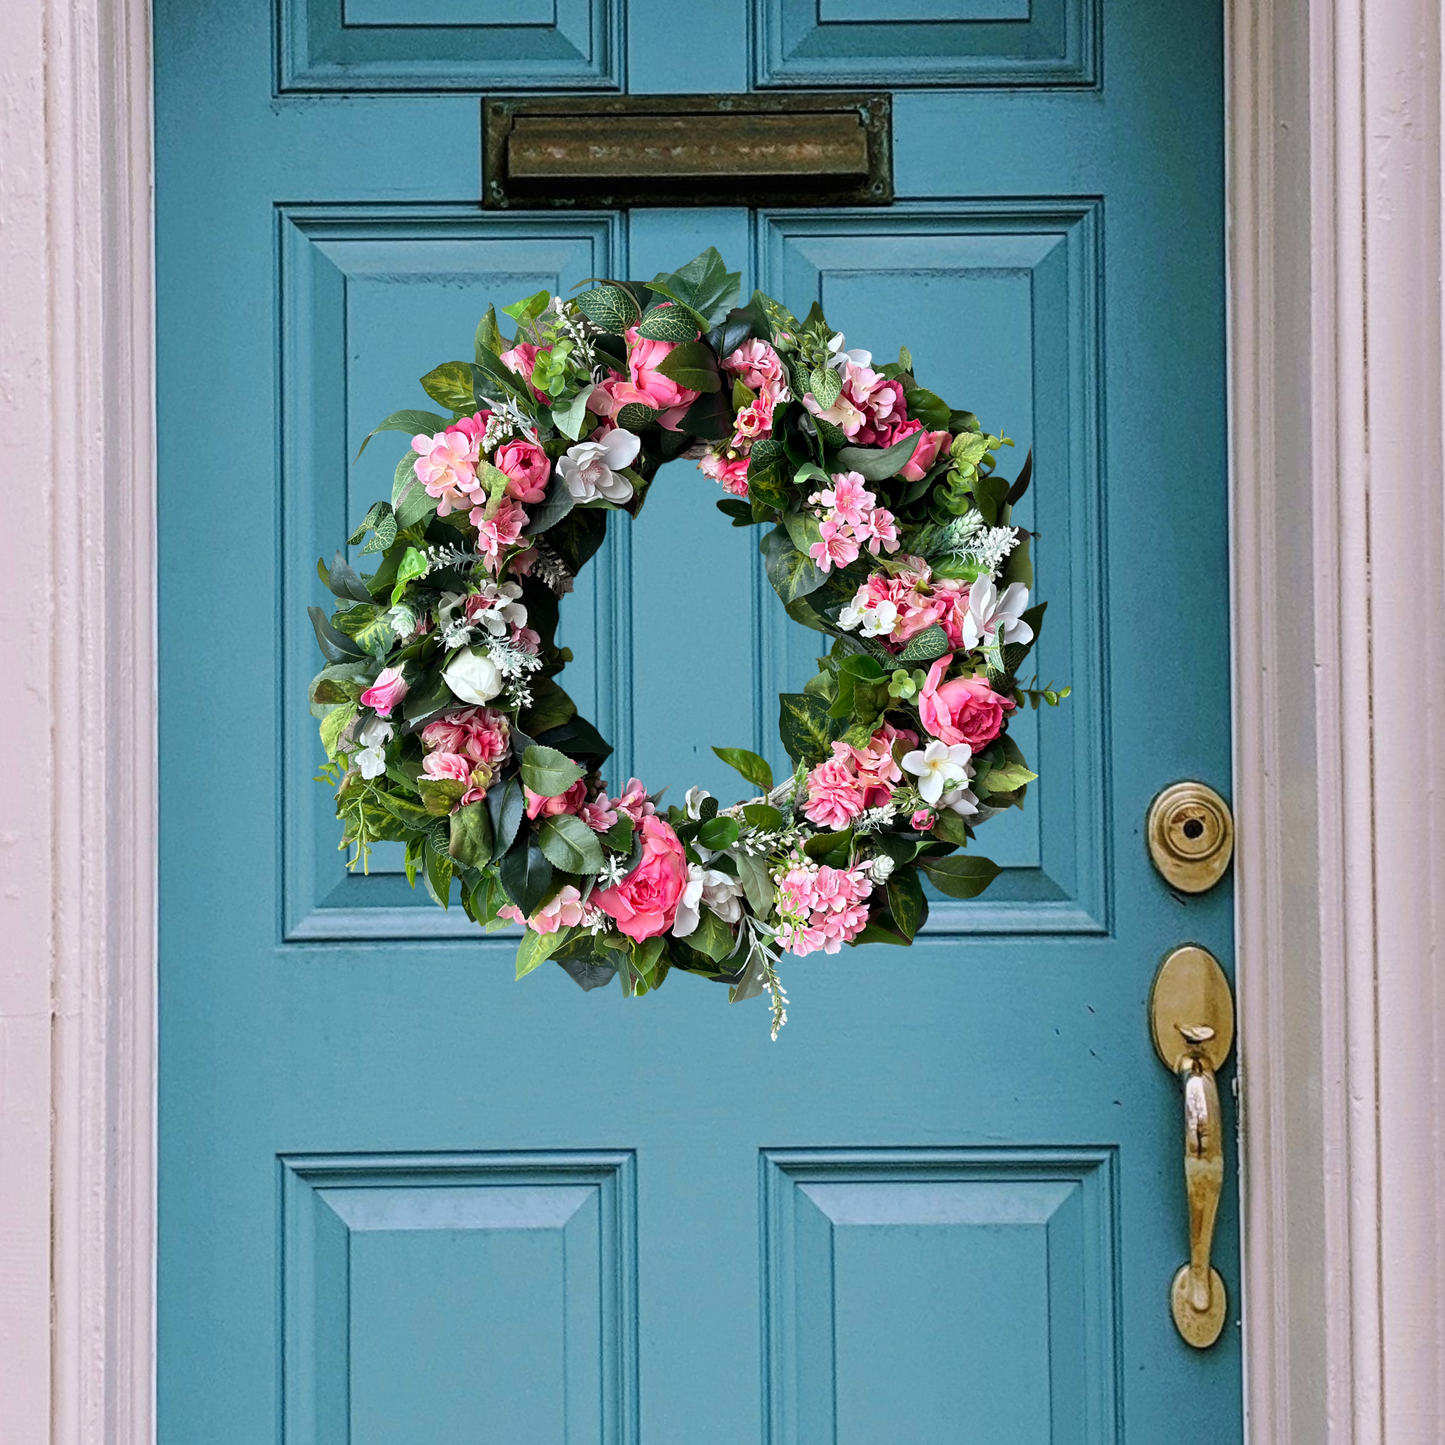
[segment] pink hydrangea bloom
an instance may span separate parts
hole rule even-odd
[[[807,802],[804,809],[805,816],[814,823],[831,830],[842,829],[864,810],[864,789],[851,763],[851,750],[844,743],[833,743],[834,756],[819,764],[810,771],[807,778]]]
[[[487,519],[483,507],[474,507],[469,518],[478,531],[478,550],[482,553],[489,571],[498,572],[501,553],[517,542],[529,519],[527,513],[513,499],[504,497],[494,517]]]
[[[476,440],[457,426],[430,437],[420,434],[412,437],[412,448],[418,454],[415,464],[416,475],[428,495],[438,500],[438,515],[445,516],[470,505],[476,482],[475,468],[478,457]]]
[[[899,729],[885,722],[863,749],[849,748],[852,764],[863,792],[864,808],[880,807],[892,798],[892,786],[902,780],[902,771],[895,757],[895,745],[900,743],[910,749],[916,746],[919,737],[911,730]]]
[[[782,922],[777,936],[780,946],[799,956],[820,950],[832,954],[858,935],[868,924],[867,900],[873,886],[862,866],[846,870],[797,862],[784,875],[778,887],[777,904]]]
[[[758,338],[750,338],[721,362],[722,368],[728,375],[741,380],[751,390],[762,395],[767,395],[774,404],[786,401],[789,397],[784,366],[776,350],[768,343]]]
[[[537,934],[550,934],[564,927],[572,927],[581,923],[584,911],[579,890],[571,883],[562,887],[556,895],[541,906],[526,923]]]

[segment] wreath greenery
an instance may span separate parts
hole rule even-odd
[[[958,899],[980,894],[999,870],[965,849],[979,823],[1022,801],[1033,773],[1006,729],[1017,706],[1057,703],[1069,689],[1020,685],[1017,675],[1041,627],[1044,604],[1029,606],[1029,535],[1009,520],[1028,483],[1030,459],[1012,484],[996,474],[996,450],[1010,443],[916,382],[909,353],[879,367],[830,328],[816,304],[803,321],[760,292],[738,309],[739,279],[713,250],[647,283],[605,280],[569,301],[541,292],[504,309],[518,333],[505,339],[492,308],[477,328],[474,361],[441,364],[420,385],[442,411],[399,410],[374,429],[412,436],[388,501],[376,502],[347,543],[380,564],[358,573],[340,552],[317,568],[338,606],[309,609],[325,664],[310,689],[351,866],[365,866],[372,843],[403,841],[407,874],[446,908],[455,885],[466,914],[488,930],[524,922],[517,977],[552,959],[589,990],[618,976],[629,996],[656,990],[672,968],[729,982],[733,1000],[771,993],[773,1037],[787,1016],[778,959],[867,942],[909,944],[928,915],[922,877]],[[795,772],[776,783],[766,760],[743,748],[715,748],[757,792],[729,808],[696,788],[666,813],[635,777],[610,798],[599,771],[612,750],[556,681],[571,653],[554,645],[559,599],[602,542],[610,511],[638,512],[661,465],[685,455],[729,494],[717,503],[735,527],[761,526],[766,572],[789,616],[833,640],[802,693],[781,695],[780,730]]]

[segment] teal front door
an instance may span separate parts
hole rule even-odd
[[[1169,1318],[1169,1283],[1188,1254],[1180,1090],[1153,1055],[1145,1004],[1160,956],[1186,940],[1232,958],[1229,885],[1186,899],[1155,875],[1143,840],[1146,807],[1162,786],[1193,776],[1229,792],[1220,7],[1103,0],[705,0],[158,0],[156,7],[160,508],[161,943],[159,1413],[162,1445],[1107,1445],[1241,1441],[1238,1239],[1233,1145],[1214,1259],[1232,1294],[1224,1336],[1207,1352],[1185,1346]],[[484,307],[593,276],[653,276],[710,246],[801,315],[816,298],[854,343],[889,357],[906,341],[921,381],[1034,452],[1034,484],[1020,520],[1036,531],[1037,593],[1051,602],[1037,667],[1074,690],[1062,708],[1022,720],[1017,735],[1044,781],[980,842],[1005,871],[977,902],[940,904],[912,950],[869,947],[790,963],[791,1022],[771,1044],[765,1000],[731,1007],[719,986],[680,974],[644,1000],[581,991],[557,968],[513,982],[513,947],[434,907],[383,850],[370,877],[345,872],[305,694],[316,660],[305,609],[323,599],[313,566],[389,488],[398,446],[356,446],[386,412],[425,401],[411,379],[467,348]],[[621,520],[563,608],[569,690],[618,748],[608,778],[739,795],[712,743],[778,754],[775,698],[810,675],[817,637],[787,621],[762,578],[754,533],[728,529],[713,484],[684,461],[663,471],[635,528]],[[480,210],[479,99],[497,93],[830,89],[893,93],[896,203],[877,209]]]

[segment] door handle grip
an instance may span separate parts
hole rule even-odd
[[[1175,1275],[1171,1289],[1171,1313],[1181,1337],[1195,1348],[1207,1348],[1219,1338],[1229,1305],[1224,1282],[1210,1260],[1224,1181],[1223,1121],[1216,1072],[1228,1056],[1233,1039],[1233,1006],[1227,981],[1216,960],[1205,950],[1191,946],[1174,950],[1164,961],[1156,978],[1150,1004],[1154,1042],[1162,1060],[1182,1083],[1184,1176],[1189,1235],[1189,1260]]]

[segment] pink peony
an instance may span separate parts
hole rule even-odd
[[[408,686],[403,677],[401,668],[388,666],[381,671],[372,685],[359,696],[361,705],[373,708],[381,718],[389,717],[391,712],[408,694]]]
[[[834,756],[813,768],[807,776],[807,801],[804,811],[807,818],[818,825],[834,830],[843,828],[864,810],[864,789],[851,765],[851,751],[845,743],[833,743]]]
[[[532,819],[569,813],[576,814],[586,802],[586,787],[584,781],[580,779],[560,795],[551,798],[537,794],[524,785],[524,793],[526,801],[526,815]]]
[[[419,434],[412,438],[412,448],[418,455],[415,464],[416,475],[428,495],[438,500],[438,515],[445,516],[470,504],[476,488],[475,466],[478,456],[476,441],[460,429],[449,429],[430,437]]]
[[[952,437],[948,431],[923,431],[922,423],[915,419],[906,422],[895,429],[889,441],[890,445],[921,432],[922,436],[912,456],[899,473],[904,480],[917,481],[922,479],[944,451],[951,445]]]
[[[495,467],[509,477],[505,495],[525,504],[538,504],[544,499],[550,471],[550,463],[543,449],[533,441],[522,439],[505,442],[496,451],[492,460]]]
[[[670,430],[676,430],[684,412],[700,396],[699,392],[682,386],[656,369],[674,349],[675,344],[640,338],[634,325],[626,331],[630,382],[619,383],[614,389],[614,397],[623,405],[635,402],[651,407],[658,412],[658,423]]]
[[[538,934],[550,934],[563,927],[574,927],[582,921],[584,909],[578,889],[573,884],[566,884],[527,920],[529,927]]]
[[[687,863],[681,843],[671,827],[656,816],[643,818],[641,829],[641,858],[638,866],[619,883],[592,895],[592,901],[615,920],[621,932],[638,942],[665,932],[672,925],[688,876]]]
[[[948,745],[965,744],[976,752],[999,735],[1005,711],[1015,708],[1013,700],[992,691],[984,677],[958,678],[939,685],[953,659],[952,653],[934,661],[919,696],[919,713],[925,729]]]

